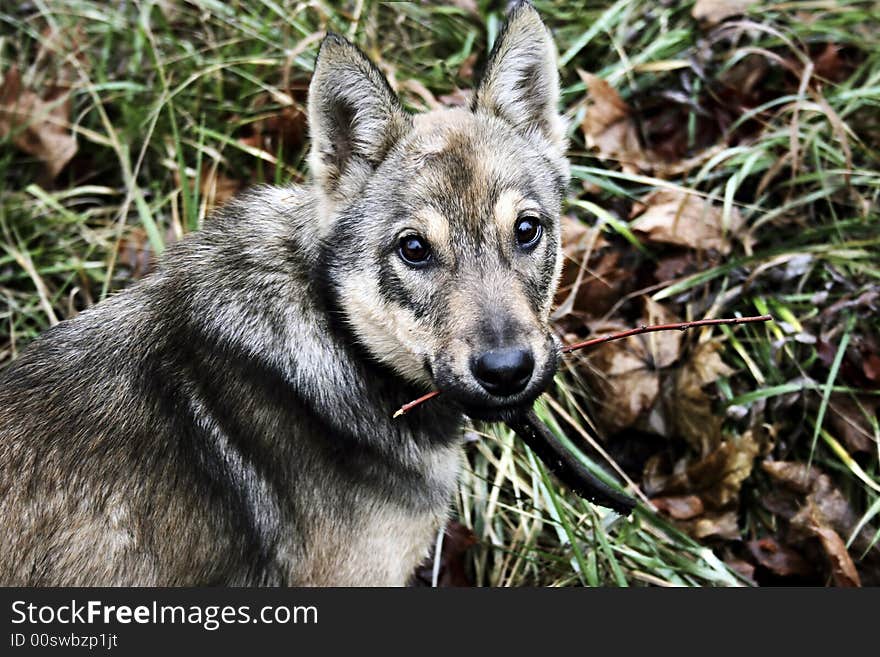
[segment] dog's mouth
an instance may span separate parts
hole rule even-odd
[[[472,419],[489,422],[504,422],[515,432],[563,482],[583,497],[598,504],[611,508],[625,516],[629,515],[636,505],[635,500],[609,486],[588,470],[550,431],[538,418],[532,408],[536,400],[552,382],[562,353],[554,341],[555,348],[548,354],[542,367],[535,370],[526,386],[514,395],[495,395],[468,376],[455,376],[452,371],[441,364],[435,368],[428,367],[446,402],[454,404]]]
[[[509,422],[513,421],[529,412],[532,407],[534,400],[530,402],[521,404],[502,404],[492,407],[483,405],[477,406],[470,405],[466,403],[458,403],[465,415],[474,420],[479,420],[483,422]]]
[[[524,389],[512,395],[500,395],[491,393],[468,376],[457,376],[441,366],[437,367],[434,377],[438,389],[442,390],[447,401],[455,404],[471,419],[490,422],[509,422],[521,417],[530,411],[535,401],[551,384],[558,365],[559,353],[554,349],[545,359],[542,365],[534,371],[528,383]]]
[[[627,495],[612,488],[592,474],[550,431],[538,418],[532,408],[535,401],[551,383],[557,366],[557,360],[554,356],[542,371],[537,373],[522,392],[513,396],[502,398],[488,394],[471,385],[449,385],[442,389],[446,400],[459,406],[466,415],[475,420],[506,423],[563,482],[584,498],[612,509],[625,516],[629,515],[635,506],[635,501]]]

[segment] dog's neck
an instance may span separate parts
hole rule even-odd
[[[234,207],[200,233],[177,248],[161,271],[170,294],[186,297],[182,306],[188,308],[181,327],[169,327],[180,332],[184,325],[195,342],[209,338],[216,344],[199,351],[202,357],[214,360],[205,366],[219,370],[228,367],[260,372],[276,386],[285,386],[333,435],[349,438],[352,446],[380,433],[388,437],[379,445],[364,446],[387,452],[387,458],[414,467],[433,447],[444,447],[460,440],[461,412],[445,404],[436,404],[401,418],[391,418],[397,408],[424,392],[378,362],[357,341],[342,318],[332,284],[322,276],[327,268],[320,255],[319,223],[314,220],[319,198],[308,188],[264,188],[246,199],[249,214],[243,218]],[[214,279],[214,271],[228,272],[234,260],[233,274]],[[225,267],[211,267],[211,260],[223,261]]]

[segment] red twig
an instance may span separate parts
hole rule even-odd
[[[761,316],[700,320],[688,322],[658,325],[643,325],[637,328],[604,336],[599,338],[595,338],[567,346],[562,349],[562,353],[568,353],[584,348],[636,335],[652,332],[674,330],[682,331],[701,326],[724,325],[764,322],[773,320],[772,315],[761,315]],[[441,394],[440,390],[434,390],[404,405],[394,413],[393,417],[396,418],[408,412],[417,406]]]
[[[412,401],[405,404],[393,414],[393,418],[396,418],[406,413],[413,408],[441,394],[440,390],[434,390]]]
[[[687,330],[691,328],[703,326],[737,324],[759,322],[764,322],[772,320],[772,315],[763,315],[761,316],[718,319],[710,319],[688,322],[649,326],[643,325],[638,328],[625,331],[598,338],[588,340],[564,347],[561,352],[568,353],[583,348],[611,341],[645,333],[670,330]]]

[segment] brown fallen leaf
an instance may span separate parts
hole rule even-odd
[[[662,189],[652,192],[633,208],[630,227],[634,232],[644,235],[649,241],[686,247],[699,251],[714,251],[727,255],[731,249],[731,237],[740,235],[744,226],[742,216],[735,207],[731,212],[729,225],[724,225],[722,208],[712,204],[698,196],[679,191]]]
[[[156,259],[145,230],[139,226],[134,226],[127,229],[124,237],[120,240],[118,250],[118,263],[120,267],[127,269],[131,278],[137,280],[144,277],[155,269]]]
[[[691,519],[702,514],[705,509],[702,501],[697,495],[684,495],[680,496],[653,497],[650,501],[657,509],[678,520],[686,520]]]
[[[816,541],[827,560],[830,575],[837,586],[860,586],[864,578],[859,573],[842,537],[849,537],[860,519],[852,509],[848,500],[833,483],[830,477],[816,467],[797,462],[765,461],[761,466],[782,489],[796,496],[787,505],[783,499],[770,497],[765,505],[789,523],[789,540],[796,544],[808,545],[811,540]],[[855,555],[868,552],[860,563],[863,575],[867,575],[873,584],[877,584],[877,567],[880,562],[880,549],[870,547],[875,528],[866,525],[854,539],[852,546]]]
[[[303,146],[307,136],[306,115],[304,107],[297,105],[285,107],[266,118],[262,127],[264,131],[274,139],[266,146],[274,149],[270,152],[277,153],[278,149],[277,145],[281,144],[284,153],[291,154]]]
[[[831,572],[835,585],[843,587],[861,587],[861,581],[852,559],[848,553],[844,542],[836,532],[826,525],[817,524],[811,526],[812,531],[817,535],[830,562]]]
[[[867,379],[873,383],[880,383],[880,356],[876,353],[873,352],[866,355],[863,359],[863,373],[866,379]]]
[[[722,361],[718,352],[719,346],[718,342],[708,342],[697,346],[683,366],[678,369],[675,378],[674,392],[665,398],[666,412],[671,422],[674,432],[690,444],[699,455],[706,456],[715,450],[722,441],[721,430],[724,418],[714,410],[712,397],[704,388],[722,377],[730,376],[734,371]]]
[[[834,43],[826,43],[823,49],[814,59],[814,71],[816,76],[833,82],[841,82],[847,78],[851,73],[851,67],[841,55],[843,47]]]
[[[253,107],[261,112],[260,118],[252,121],[243,121],[238,117],[233,117],[229,123],[241,123],[242,127],[236,132],[236,138],[239,143],[252,149],[262,151],[273,159],[281,153],[284,158],[290,158],[304,147],[307,137],[306,114],[305,107],[307,95],[308,80],[304,79],[285,80],[285,90],[275,89],[263,93],[254,99]]]
[[[649,424],[646,417],[658,401],[660,390],[661,370],[670,366],[679,359],[683,335],[679,332],[671,331],[637,335],[624,340],[609,342],[594,349],[585,360],[588,365],[584,374],[598,398],[597,420],[607,433],[612,434],[632,426],[642,418]],[[645,325],[678,322],[679,318],[661,304],[642,296],[643,309],[640,323]],[[592,335],[599,336],[626,330],[626,326],[619,322],[611,321],[588,321],[586,323]]]
[[[578,69],[578,74],[586,86],[585,111],[581,126],[586,146],[600,158],[618,163],[623,171],[633,173],[649,173],[662,178],[679,176],[700,166],[724,148],[713,139],[702,145],[693,153],[688,146],[687,121],[678,118],[666,120],[662,117],[658,128],[657,117],[636,116],[617,91],[606,81],[593,74]],[[648,142],[644,146],[641,134]],[[587,187],[588,191],[599,191],[594,188]]]
[[[586,110],[581,126],[587,147],[595,151],[601,159],[609,159],[619,162],[624,171],[635,173],[647,165],[647,157],[640,144],[636,127],[632,119],[630,108],[613,87],[606,81],[593,74],[578,70],[578,74],[587,87]]]
[[[590,366],[584,373],[598,397],[597,420],[608,434],[612,434],[633,425],[637,419],[654,405],[659,393],[659,374],[649,367],[648,353],[641,335],[607,343],[591,352],[586,360]],[[624,324],[606,322],[590,324],[591,333],[598,335],[624,330]]]
[[[709,512],[698,518],[685,521],[680,521],[676,523],[680,528],[696,539],[703,539],[712,537],[730,540],[738,540],[741,534],[737,520],[737,514],[735,509],[721,512]]]
[[[19,71],[14,67],[6,72],[0,90],[0,138],[11,138],[16,147],[40,160],[45,166],[48,177],[53,180],[74,156],[78,147],[76,139],[69,128],[70,100],[68,91],[61,91],[43,99],[32,91],[23,88]]]
[[[478,52],[474,52],[463,59],[459,67],[457,73],[458,78],[462,80],[473,80],[475,77],[475,67],[478,60]]]
[[[643,489],[650,495],[697,495],[708,510],[719,510],[736,506],[742,484],[751,474],[754,460],[761,448],[750,432],[746,432],[741,437],[727,439],[705,457],[695,460],[684,457],[677,462],[671,472],[664,471],[661,458],[654,457],[647,462],[643,478]]]
[[[775,481],[786,488],[801,495],[814,494],[820,499],[829,499],[836,496],[837,491],[829,477],[823,473],[815,466],[809,466],[804,463],[792,461],[763,461],[762,468]],[[844,500],[842,494],[839,499]]]
[[[637,282],[632,273],[631,260],[634,256],[631,249],[621,245],[612,245],[605,239],[602,230],[569,215],[563,215],[562,223],[563,270],[556,296],[556,309],[553,313],[553,319],[557,321],[569,317],[564,324],[570,331],[578,332],[587,323],[605,315],[620,299],[635,288]]]
[[[756,582],[754,581],[755,567],[753,564],[743,559],[736,558],[735,556],[730,555],[723,558],[725,564],[745,579],[752,585],[755,586]]]
[[[780,543],[774,537],[767,537],[747,542],[747,547],[750,553],[757,563],[780,577],[802,576],[808,576],[814,573],[814,569],[811,565],[799,552],[788,546]]]
[[[676,331],[654,332],[645,335],[648,349],[655,368],[668,368],[679,359],[684,333]],[[662,304],[646,296],[642,299],[644,303],[643,324],[666,324],[677,323],[681,321],[679,317]]]
[[[692,10],[692,16],[699,21],[711,26],[719,23],[727,18],[745,13],[748,8],[757,2],[757,0],[697,0]]]
[[[718,75],[717,82],[719,86],[717,90],[719,102],[723,102],[722,106],[717,107],[718,118],[722,119],[725,130],[743,111],[758,106],[764,98],[763,94],[766,89],[765,79],[772,70],[767,58],[756,53],[746,55],[735,64]],[[732,116],[727,114],[733,112]]]
[[[642,479],[642,489],[651,496],[662,495],[650,498],[660,509],[667,512],[679,528],[696,538],[716,537],[731,540],[738,540],[742,533],[738,524],[739,497],[743,482],[751,475],[755,458],[761,449],[750,432],[746,432],[742,437],[729,439],[721,443],[716,450],[701,459],[693,460],[686,456],[676,462],[671,472],[665,467],[662,454],[650,458],[646,463]]]

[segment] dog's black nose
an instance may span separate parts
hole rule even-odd
[[[528,385],[534,366],[534,360],[530,350],[517,348],[507,348],[488,351],[472,361],[471,370],[474,376],[483,388],[493,395],[504,396],[512,396],[522,391]]]

